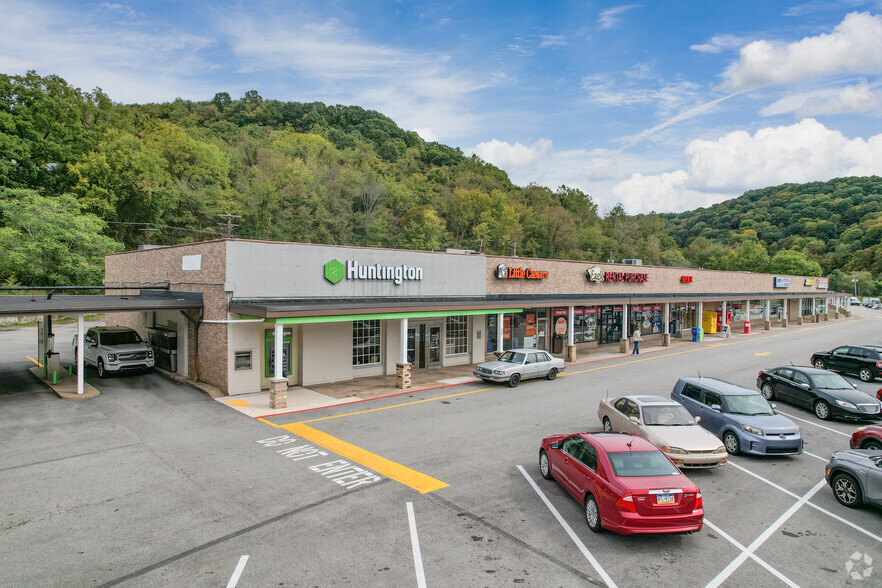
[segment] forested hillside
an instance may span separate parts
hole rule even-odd
[[[793,256],[800,252],[806,259],[818,263],[824,275],[829,275],[836,290],[853,290],[852,277],[858,277],[861,292],[872,293],[877,291],[877,281],[882,274],[882,177],[873,176],[844,178],[804,184],[789,184],[750,191],[739,197],[712,206],[678,214],[662,214],[670,233],[684,250],[684,256],[696,265],[712,268],[766,271],[770,268],[770,257]]]
[[[713,207],[679,215],[627,215],[620,205],[602,215],[589,195],[571,187],[513,186],[505,172],[456,148],[422,140],[417,134],[402,130],[387,116],[358,107],[267,100],[253,90],[236,100],[221,91],[211,101],[132,105],[116,104],[99,89],[85,93],[56,76],[31,72],[23,76],[0,75],[0,279],[7,285],[100,284],[103,274],[103,254],[147,244],[173,244],[225,236],[229,219],[233,237],[417,249],[452,247],[526,256],[594,260],[641,258],[644,263],[813,274],[836,269],[865,271],[869,288],[882,271],[878,253],[881,203],[878,178],[852,178],[821,184],[768,188]]]

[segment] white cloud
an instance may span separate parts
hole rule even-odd
[[[870,85],[865,81],[855,85],[831,90],[821,90],[809,93],[803,93],[787,96],[760,110],[761,116],[773,116],[793,112],[797,118],[805,118],[823,115],[831,115],[882,111],[882,97],[875,93]]]
[[[626,12],[639,6],[635,4],[630,5],[624,5],[604,10],[600,14],[597,21],[599,28],[606,30],[615,28],[620,24],[622,20],[621,16]]]
[[[754,41],[741,48],[739,59],[729,66],[724,73],[723,88],[738,91],[784,82],[794,82],[825,75],[849,73],[882,73],[882,16],[875,16],[868,13],[850,13],[830,33],[806,38],[796,42],[784,44],[763,40]]]
[[[694,45],[690,46],[691,50],[703,53],[717,54],[726,51],[737,49],[743,46],[747,41],[745,38],[727,34],[714,36],[708,43]]]
[[[493,140],[480,143],[468,152],[476,154],[482,159],[502,169],[515,169],[534,168],[538,162],[546,157],[552,146],[552,141],[545,139],[539,139],[531,148],[518,142],[512,144],[494,139]]]
[[[667,114],[696,101],[701,94],[701,87],[695,83],[684,81],[669,83],[659,80],[657,76],[650,74],[646,63],[626,71],[624,75],[615,77],[605,74],[596,74],[583,78],[582,85],[590,102],[606,106],[642,106],[651,105],[657,107],[661,113]],[[654,87],[639,84],[646,84],[647,79]],[[629,78],[625,82],[622,78]]]
[[[560,35],[540,35],[539,37],[541,40],[539,44],[540,48],[560,46],[564,46],[568,44],[565,37]]]
[[[438,139],[437,135],[433,132],[431,128],[427,127],[421,128],[414,128],[413,131],[417,133],[424,141],[429,142],[436,142]]]
[[[614,186],[612,192],[628,213],[662,212],[679,211],[707,206],[731,198],[731,194],[707,192],[690,189],[688,185],[690,179],[687,171],[678,170],[671,172],[646,176],[636,173],[626,180]]]

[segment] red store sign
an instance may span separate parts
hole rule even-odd
[[[544,271],[534,270],[530,268],[518,268],[510,267],[505,264],[499,264],[496,269],[495,274],[497,278],[502,279],[549,279],[549,271]]]
[[[648,282],[648,274],[644,273],[616,272],[605,272],[604,281],[611,282]]]
[[[693,276],[689,276],[683,275],[685,276],[681,276],[681,283],[692,283],[693,281]]]

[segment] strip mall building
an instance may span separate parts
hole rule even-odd
[[[648,343],[669,344],[671,337],[695,337],[694,326],[710,336],[728,327],[733,334],[832,318],[847,310],[847,294],[828,292],[825,278],[484,255],[460,251],[428,252],[226,239],[107,255],[105,286],[139,287],[169,282],[172,290],[202,293],[203,310],[164,310],[108,315],[106,323],[134,326],[143,336],[158,330],[176,335],[178,362],[172,371],[209,383],[231,395],[268,389],[271,380],[285,377],[290,385],[307,385],[484,361],[488,354],[505,348],[537,347],[572,361],[596,348],[615,349],[637,328]],[[283,359],[278,367],[273,359],[280,353]]]

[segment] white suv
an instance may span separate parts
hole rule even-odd
[[[95,366],[100,378],[106,377],[109,372],[119,373],[125,371],[151,371],[154,366],[154,354],[152,350],[134,329],[124,327],[93,327],[88,330],[83,338],[85,347],[83,351],[84,363]],[[76,343],[76,336],[73,342],[75,358],[77,352]]]

